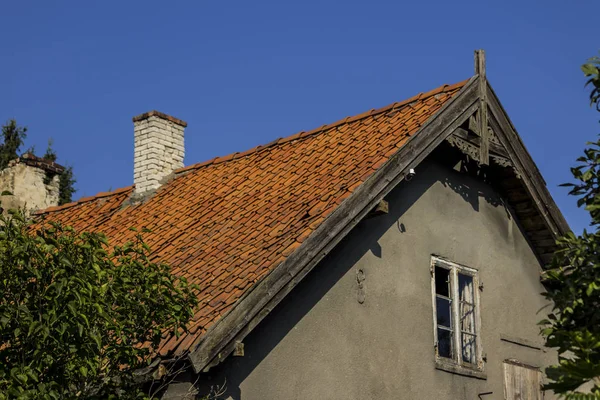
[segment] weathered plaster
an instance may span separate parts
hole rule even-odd
[[[536,323],[543,317],[538,311],[547,304],[539,294],[543,289],[539,281],[540,265],[509,210],[490,187],[475,179],[431,163],[422,163],[412,181],[403,183],[388,195],[389,214],[363,221],[351,233],[246,339],[244,357],[231,357],[222,365],[201,376],[201,392],[211,385],[227,382],[227,398],[238,400],[291,399],[453,399],[477,400],[480,393],[494,392],[481,398],[486,400],[503,399],[502,361],[512,357],[530,365],[545,366],[552,360],[552,354],[501,340],[501,334],[542,346]],[[484,287],[481,296],[482,341],[487,358],[485,380],[462,376],[435,369],[430,264],[432,253],[479,270]],[[179,377],[185,382],[171,385],[164,399],[178,398],[197,377]]]
[[[59,200],[59,175],[53,175],[47,184],[45,182],[47,172],[42,169],[14,161],[11,165],[0,172],[0,194],[5,193],[11,193],[9,194],[0,195],[0,205],[6,210],[13,208],[21,208],[29,212],[46,208],[57,205]]]

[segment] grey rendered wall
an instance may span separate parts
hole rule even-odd
[[[539,282],[539,263],[510,213],[490,187],[472,178],[432,163],[419,165],[416,176],[411,182],[405,182],[389,194],[390,214],[363,221],[258,327],[245,341],[245,356],[231,358],[202,379],[205,385],[227,382],[227,398],[238,400],[290,399],[503,399],[502,361],[510,357],[535,366],[543,366],[553,358],[550,353],[501,341],[501,334],[541,344],[536,323],[543,317],[538,312],[547,302],[538,294],[544,290]],[[481,293],[482,343],[486,359],[487,380],[461,376],[435,369],[434,362],[430,261],[432,253],[477,269],[485,288]],[[364,270],[366,296],[363,305],[357,301],[357,269]],[[176,395],[178,387],[174,384],[166,398]]]

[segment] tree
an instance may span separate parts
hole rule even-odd
[[[27,136],[27,127],[22,127],[17,125],[16,120],[12,119],[2,126],[2,130],[3,142],[0,146],[0,170],[5,169],[8,165],[10,161],[19,157],[20,148],[22,147]],[[72,201],[72,197],[76,190],[74,186],[76,182],[74,175],[72,166],[67,166],[64,171],[59,177],[59,201],[58,205],[62,205]],[[48,146],[45,153],[42,158],[49,161],[56,162],[58,158],[57,154],[53,148],[53,138],[48,139]],[[35,155],[35,147],[31,146],[24,152]],[[46,183],[50,182],[52,176],[49,176]]]
[[[51,137],[48,141],[48,145],[45,154],[41,157],[47,161],[56,162],[57,159],[57,155],[55,151],[52,146],[53,146],[53,140]]]
[[[22,127],[17,125],[16,120],[12,119],[2,126],[2,130],[3,142],[0,146],[0,170],[6,168],[11,160],[18,158],[18,153],[27,135],[27,127]]]
[[[67,166],[63,172],[59,177],[59,205],[63,205],[72,201],[72,197],[75,192],[74,184],[76,183],[76,179],[74,177],[73,170],[72,166]]]
[[[67,166],[63,172],[59,177],[59,200],[58,205],[62,205],[68,203],[72,201],[72,197],[75,192],[74,186],[77,180],[74,177],[73,170],[72,166]],[[51,137],[48,141],[48,145],[45,154],[41,157],[44,159],[55,163],[58,157],[56,153],[52,146],[53,146],[53,140]]]
[[[164,333],[179,334],[184,331],[197,303],[192,286],[185,279],[174,276],[168,265],[150,260],[150,250],[137,231],[134,240],[110,249],[106,236],[96,233],[80,233],[55,223],[37,231],[30,227],[21,213],[11,211],[8,216],[0,216],[0,399],[74,399],[147,398],[135,381],[133,372],[149,365],[155,355],[154,351]]]
[[[588,143],[583,156],[577,159],[578,165],[571,170],[576,182],[562,185],[571,188],[569,194],[577,197],[578,207],[585,207],[591,218],[591,231],[586,230],[580,235],[569,233],[558,241],[559,249],[556,253],[550,269],[545,273],[546,298],[552,301],[553,307],[546,320],[541,322],[547,346],[558,350],[558,364],[547,368],[546,372],[550,382],[545,388],[550,389],[563,398],[570,399],[600,399],[600,232],[598,228],[600,224],[600,139],[595,142]],[[592,58],[582,69],[591,87],[590,100],[592,105],[600,112],[600,58]],[[580,387],[586,383],[588,394],[581,393]]]

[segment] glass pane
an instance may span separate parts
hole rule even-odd
[[[438,328],[437,333],[437,338],[438,342],[437,345],[438,355],[441,357],[452,358],[452,333],[453,332]]]
[[[435,269],[435,275],[436,293],[443,296],[450,297],[450,270],[436,266]]]
[[[473,286],[473,277],[459,273],[458,272],[459,295],[459,300],[467,302],[472,304],[474,303]]]
[[[436,304],[437,322],[438,326],[444,326],[450,328],[452,327],[451,322],[451,302],[447,299],[436,296]]]
[[[462,356],[463,362],[473,364],[477,364],[476,349],[476,336],[468,334],[462,333]]]
[[[467,332],[475,334],[476,333],[475,328],[475,323],[474,306],[468,303],[460,302],[459,304],[460,326],[461,331]]]

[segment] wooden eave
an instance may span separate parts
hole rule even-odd
[[[511,165],[500,183],[509,202],[527,235],[542,264],[547,262],[554,248],[555,239],[569,231],[569,227],[546,188],[544,180],[509,119],[491,87],[484,78],[476,75],[466,83],[464,87],[433,116],[381,167],[350,195],[292,254],[242,296],[234,307],[209,329],[203,337],[191,347],[188,357],[196,373],[205,370],[223,361],[234,350],[236,343],[243,340],[326,255],[395,187],[405,178],[410,168],[415,168],[435,149],[452,135],[466,135],[463,128],[483,105],[487,105],[484,115],[501,145],[491,144],[484,152],[507,158]]]
[[[533,247],[544,265],[550,261],[556,248],[555,240],[570,231],[568,224],[548,191],[545,181],[492,88],[488,83],[487,87],[488,95],[487,105],[490,111],[490,126],[508,153],[514,169],[519,176],[508,176],[499,183],[504,189],[505,195],[526,233]]]

